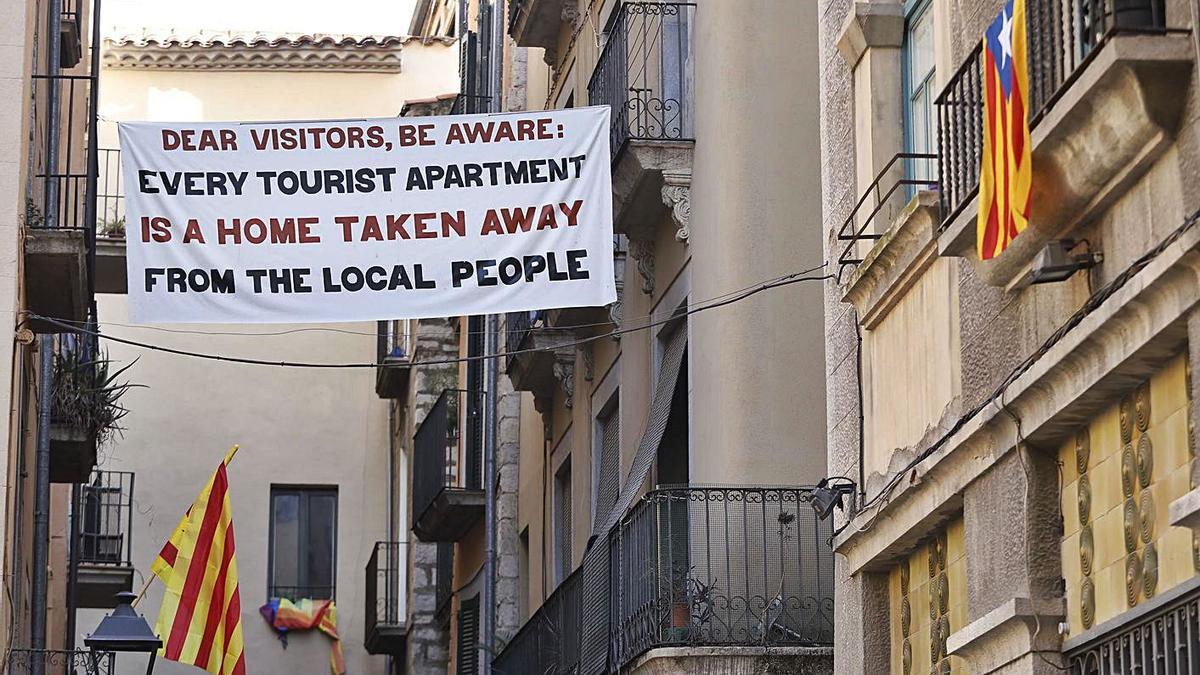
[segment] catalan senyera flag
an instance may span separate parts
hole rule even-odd
[[[160,657],[197,666],[214,675],[245,675],[246,671],[231,502],[228,493],[227,466],[239,448],[235,445],[227,454],[187,512],[152,565],[152,571],[166,587],[155,630],[165,643],[158,653]]]
[[[983,149],[980,171],[977,224],[977,249],[980,260],[989,260],[1000,254],[1027,227],[1030,214],[1032,173],[1030,132],[1028,119],[1029,95],[1026,29],[1026,0],[1007,0],[1000,14],[985,33],[982,49],[982,63],[985,87]]]

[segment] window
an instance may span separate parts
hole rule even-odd
[[[617,501],[620,488],[620,455],[619,396],[615,392],[596,417],[595,424],[593,458],[593,493],[592,497],[593,513],[593,535],[606,522]]]
[[[271,487],[271,498],[268,597],[331,599],[335,597],[337,504],[337,488],[291,487]]]
[[[476,675],[479,671],[479,655],[478,648],[479,626],[479,595],[461,601],[457,617],[458,628],[457,633],[456,666],[456,675]]]
[[[559,584],[570,574],[572,565],[572,510],[571,461],[568,457],[556,472],[554,479],[554,521],[555,569],[555,585]]]
[[[934,87],[935,60],[934,49],[934,15],[930,0],[907,0],[905,4],[906,16],[904,41],[902,49],[904,78],[904,130],[905,152],[931,154],[937,152],[934,105],[935,94]],[[934,181],[933,166],[931,161],[910,159],[906,163],[906,178]]]
[[[529,619],[530,581],[530,569],[529,528],[525,527],[521,532],[519,538],[518,563],[518,584],[519,588],[518,599],[518,620],[522,625]]]

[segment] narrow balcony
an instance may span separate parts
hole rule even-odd
[[[574,364],[574,349],[568,346],[576,338],[572,329],[549,325],[548,320],[551,313],[546,311],[511,312],[506,315],[505,326],[506,371],[517,391],[527,391],[532,393],[539,411],[546,410],[553,399],[556,388],[569,380],[572,385],[574,380],[570,377]]]
[[[384,399],[401,399],[406,397],[410,378],[415,340],[416,321],[408,320],[377,321],[376,395]]]
[[[484,510],[484,494],[482,478],[482,392],[447,389],[441,394],[418,428],[414,437],[414,459],[412,496],[413,532],[419,540],[427,542],[456,542],[483,518]]]
[[[116,652],[99,652],[89,649],[68,650],[13,648],[8,651],[6,672],[10,675],[25,675],[35,673],[94,673],[98,675],[111,675],[116,673]]]
[[[31,330],[42,333],[63,332],[65,324],[83,325],[91,299],[90,264],[94,235],[89,217],[96,198],[89,188],[86,145],[83,141],[88,113],[88,100],[92,77],[85,75],[33,75],[33,113],[35,117],[32,144],[35,149],[32,193],[25,205],[23,218],[24,234],[25,291],[28,311],[57,321],[30,320]]]
[[[109,427],[114,415],[120,414],[118,401],[108,394],[123,390],[128,385],[118,385],[108,378],[108,363],[99,357],[98,339],[94,334],[69,332],[54,335],[52,365],[50,439],[50,482],[55,483],[86,483],[91,479],[97,456],[98,430]]]
[[[614,229],[634,239],[653,240],[654,228],[670,208],[677,221],[677,237],[686,241],[688,201],[693,158],[693,69],[690,55],[696,4],[684,2],[626,2],[616,10],[605,45],[587,89],[590,104],[611,106],[610,143],[613,163]]]
[[[510,0],[508,33],[519,47],[539,47],[546,50],[546,63],[553,63],[556,57],[560,32],[570,17],[574,17],[577,13],[576,0]]]
[[[129,471],[93,471],[91,480],[80,487],[80,501],[76,506],[79,512],[77,587],[77,605],[86,608],[115,608],[117,593],[132,590],[134,571],[132,563],[132,532],[134,473]]]
[[[1007,286],[1019,278],[1035,254],[1050,240],[1063,238],[1073,229],[1094,219],[1138,179],[1169,146],[1180,123],[1185,98],[1177,89],[1188,84],[1195,54],[1188,35],[1167,25],[1162,0],[1029,0],[1028,7],[1029,112],[1034,173],[1030,227],[1001,254],[986,262],[975,261],[977,271],[990,285]],[[937,98],[941,221],[937,244],[942,255],[969,256],[975,247],[975,219],[981,156],[983,147],[985,86],[982,47],[976,46]]]
[[[403,658],[406,642],[405,611],[404,601],[405,595],[404,581],[407,570],[407,548],[405,542],[376,542],[365,570],[365,596],[366,600],[364,649],[370,654],[387,654]]]
[[[620,325],[620,299],[623,293],[625,278],[625,265],[628,254],[627,238],[617,233],[613,238],[614,278],[618,301],[612,305],[604,306],[557,308],[549,309],[544,312],[546,325],[564,333],[574,332],[592,334],[608,329],[611,325]]]
[[[127,290],[126,232],[125,198],[123,184],[121,154],[120,149],[98,149],[97,189],[97,224],[95,270],[95,292],[109,294],[125,294]]]
[[[60,17],[60,63],[62,68],[66,69],[75,67],[82,60],[82,19],[81,8],[82,0],[60,0],[61,4]]]
[[[815,519],[807,487],[663,487],[648,493],[597,545],[607,546],[607,555],[585,555],[585,564],[558,587],[493,662],[500,672],[573,672],[577,665],[589,672],[598,667],[606,672],[688,672],[700,666],[686,648],[723,647],[769,650],[787,672],[808,672],[817,662],[830,669],[833,639],[833,557],[829,544],[831,523]],[[735,673],[737,656],[727,657],[731,662],[712,665]],[[660,671],[650,664],[658,659],[677,661]],[[665,647],[685,648],[681,651],[655,651]]]

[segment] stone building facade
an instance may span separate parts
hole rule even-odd
[[[969,672],[973,673],[1140,672],[1155,652],[1195,668],[1200,574],[1196,508],[1200,500],[1196,437],[1197,287],[1200,130],[1194,5],[1187,1],[1082,3],[1027,0],[1034,189],[1030,225],[1003,254],[984,263],[976,252],[976,188],[982,129],[981,38],[1006,4],[998,0],[820,0],[819,17],[823,215],[827,258],[838,263],[838,276],[825,284],[829,472],[857,484],[857,503],[837,517],[835,670],[847,673]]]

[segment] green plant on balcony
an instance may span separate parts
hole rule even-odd
[[[132,384],[119,379],[137,360],[115,370],[111,369],[112,363],[103,352],[96,359],[88,359],[78,350],[64,350],[54,356],[51,392],[51,418],[53,424],[66,427],[102,443],[108,442],[123,429],[119,422],[130,412],[119,402],[129,389],[145,385]]]
[[[99,226],[99,234],[106,237],[123,239],[126,235],[126,227],[125,216],[116,217],[114,214],[114,217],[104,219]]]

